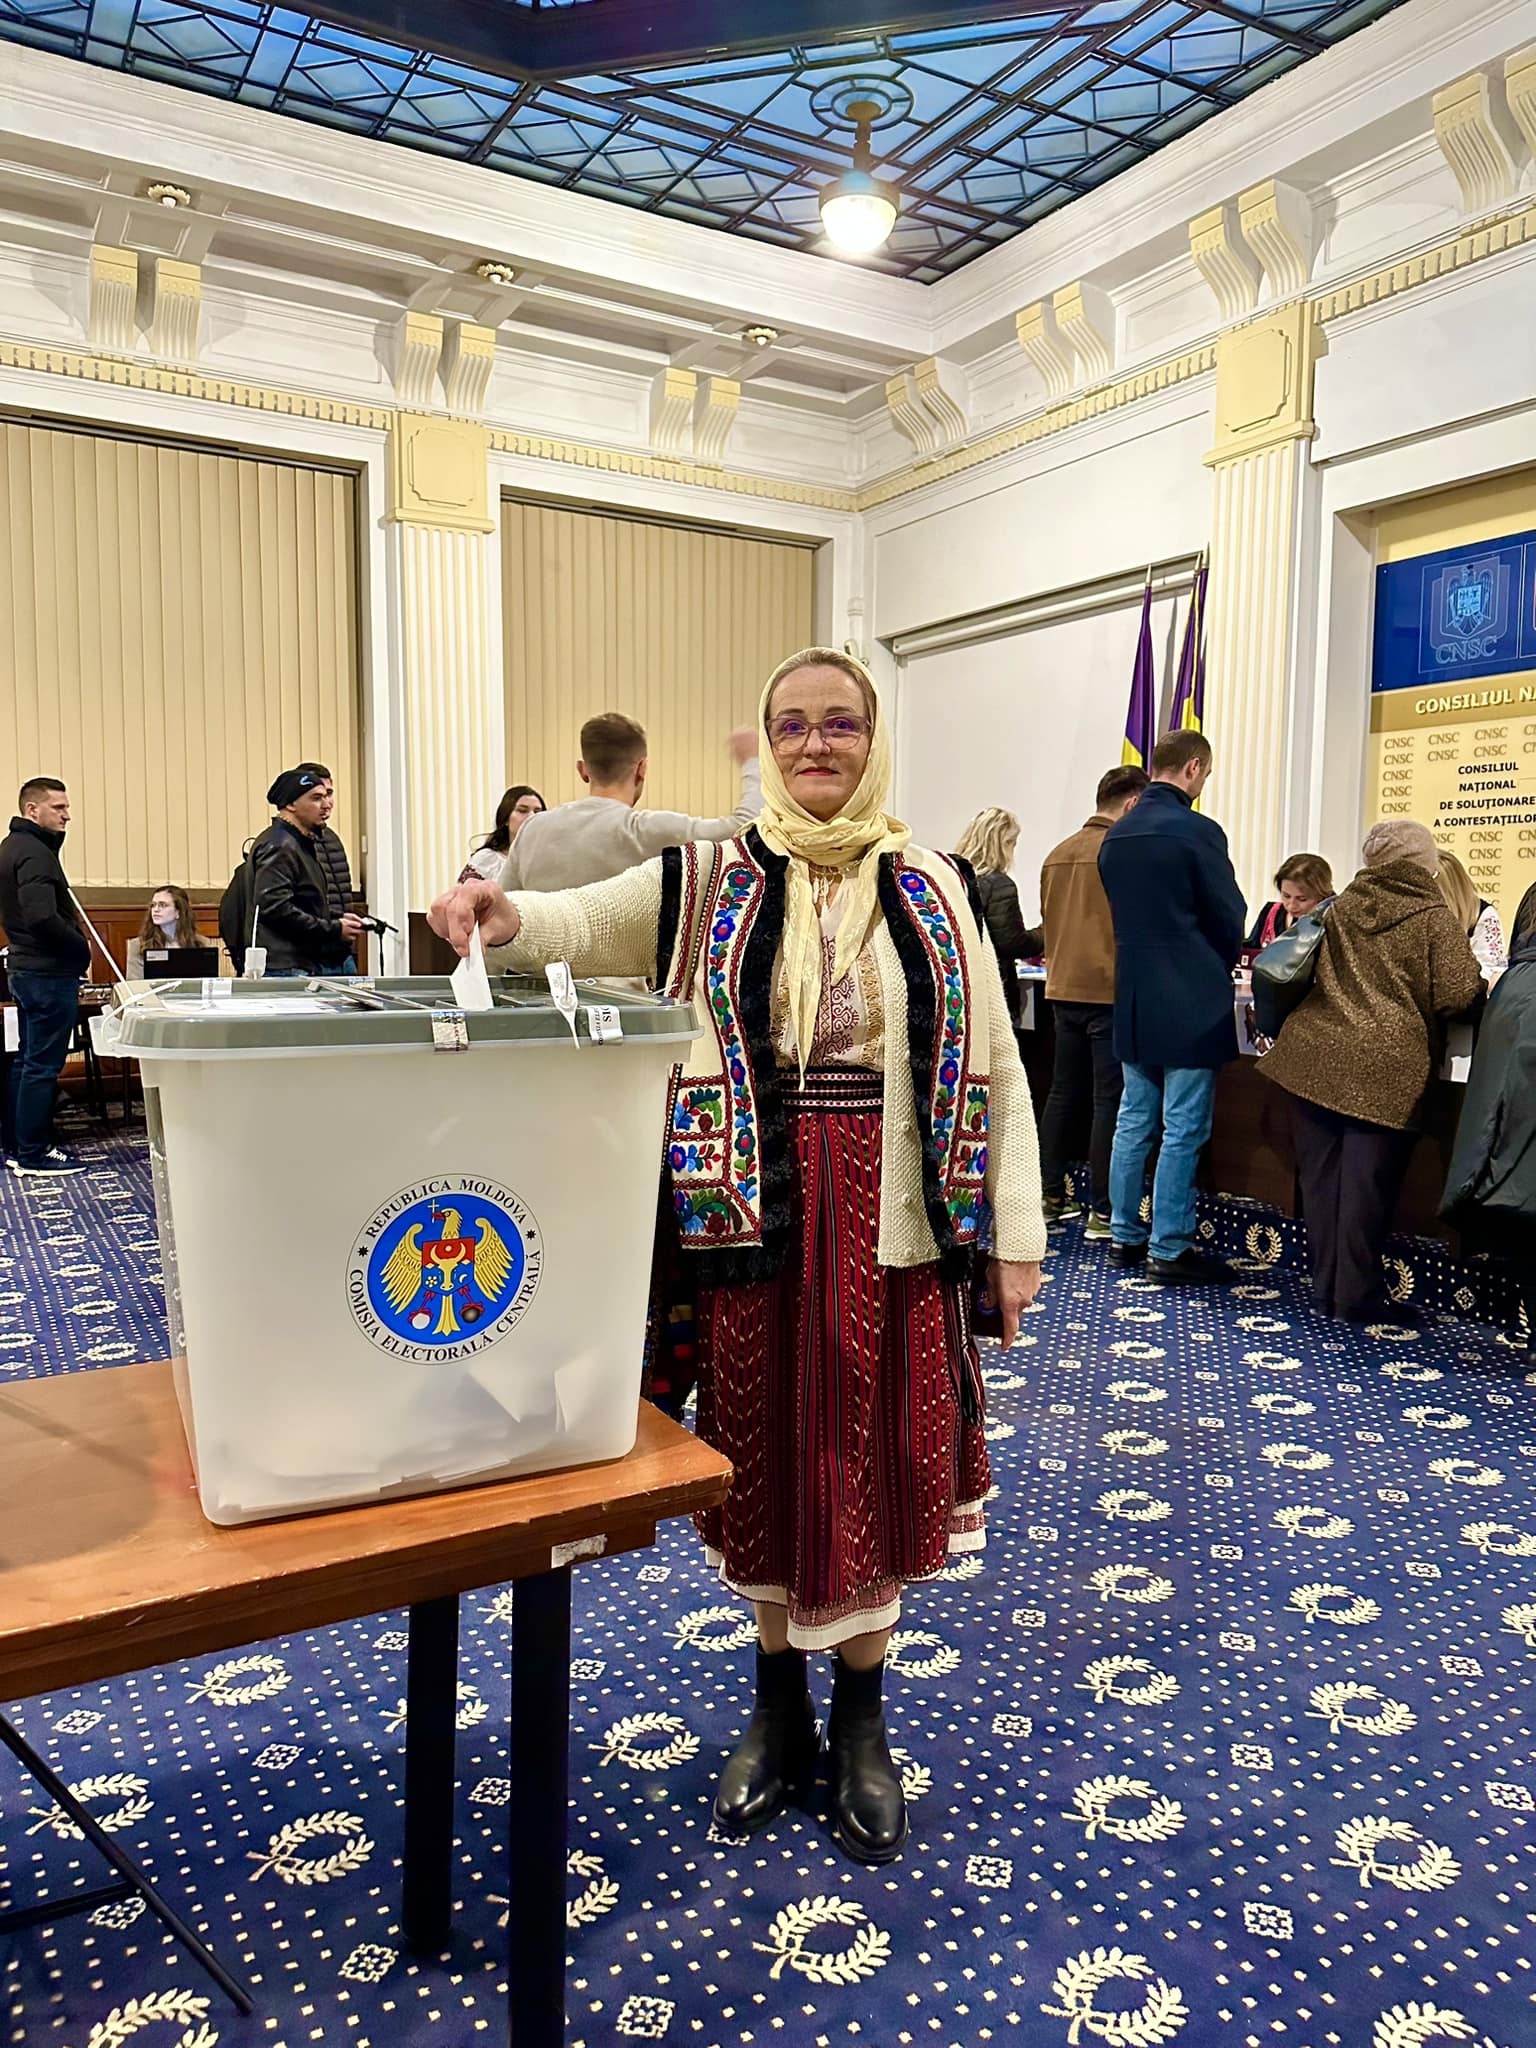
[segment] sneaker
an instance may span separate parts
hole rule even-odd
[[[1071,1196],[1063,1194],[1059,1196],[1044,1196],[1042,1202],[1044,1216],[1048,1225],[1076,1219],[1083,1214],[1081,1203]]]
[[[1085,1242],[1113,1242],[1113,1234],[1111,1218],[1091,1211],[1086,1218],[1083,1234]]]
[[[1205,1257],[1191,1248],[1187,1248],[1172,1260],[1148,1259],[1148,1276],[1165,1284],[1215,1285],[1230,1284],[1235,1276],[1225,1264]]]
[[[31,1176],[63,1177],[84,1172],[85,1168],[80,1162],[71,1158],[58,1148],[54,1147],[48,1150],[41,1161],[32,1164],[13,1157],[9,1162],[10,1170],[18,1175]]]

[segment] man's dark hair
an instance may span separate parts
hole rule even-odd
[[[334,783],[334,778],[330,769],[326,766],[317,762],[307,761],[297,764],[297,772],[309,774],[317,778]]]
[[[28,804],[39,802],[52,793],[65,792],[68,786],[56,777],[38,776],[30,779],[21,786],[17,801],[18,812],[24,812]]]
[[[1149,778],[1144,770],[1134,765],[1125,765],[1111,769],[1101,778],[1096,791],[1096,807],[1102,810],[1131,796],[1138,795],[1148,786]]]
[[[1192,762],[1206,763],[1212,759],[1212,750],[1209,742],[1203,734],[1189,729],[1179,729],[1163,735],[1157,742],[1153,751],[1151,767],[1154,775],[1178,773]]]
[[[647,756],[648,746],[645,730],[638,722],[621,713],[607,712],[585,721],[580,734],[580,756],[593,780],[599,783],[611,783]]]

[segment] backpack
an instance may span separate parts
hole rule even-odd
[[[254,909],[254,848],[257,841],[253,838],[244,844],[241,860],[220,900],[218,919],[220,936],[230,955],[237,976],[243,975]]]

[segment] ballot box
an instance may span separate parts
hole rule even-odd
[[[445,980],[160,982],[124,988],[96,1027],[99,1051],[141,1063],[177,1387],[204,1513],[221,1525],[623,1456],[633,1445],[670,1071],[698,1030],[691,1007],[577,983],[558,1009],[542,980],[494,979],[492,1008],[460,1011]]]

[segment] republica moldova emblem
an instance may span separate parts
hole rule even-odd
[[[398,1193],[376,1211],[357,1235],[347,1275],[348,1300],[355,1318],[372,1343],[394,1356],[419,1360],[477,1352],[502,1338],[523,1315],[537,1290],[542,1264],[542,1240],[532,1213],[513,1192],[489,1180],[443,1178],[425,1181]]]

